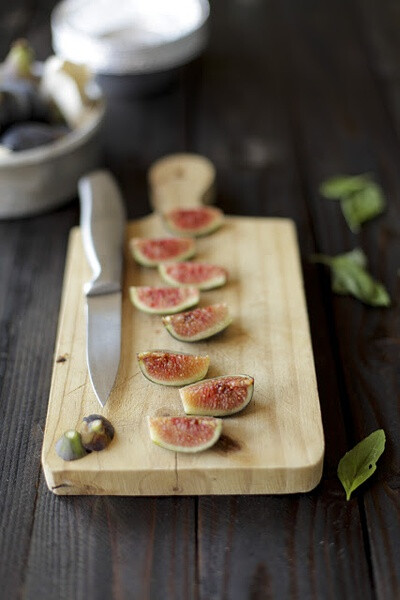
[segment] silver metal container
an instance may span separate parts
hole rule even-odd
[[[61,57],[74,62],[84,61],[94,73],[98,74],[98,80],[104,91],[121,95],[140,94],[155,91],[167,83],[176,73],[178,68],[196,57],[205,47],[207,40],[207,27],[210,8],[208,0],[117,0],[63,0],[53,11],[51,19],[54,51]]]
[[[100,165],[101,148],[99,137],[101,126],[104,118],[105,108],[104,102],[100,101],[85,125],[69,133],[53,143],[30,150],[13,153],[0,157],[0,219],[6,219],[30,216],[56,207],[73,198],[77,193],[77,183],[79,178],[88,171]]]

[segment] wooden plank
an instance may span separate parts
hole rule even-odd
[[[394,0],[387,0],[383,5],[377,0],[370,0],[360,1],[354,0],[355,6],[354,10],[356,23],[362,37],[364,54],[369,57],[368,66],[376,82],[376,91],[384,100],[385,106],[390,115],[398,136],[400,132],[400,113],[399,109],[400,91],[400,67],[398,58],[400,54],[400,42],[398,34],[400,23],[400,15],[398,3]]]
[[[183,600],[194,597],[195,575],[194,503],[191,498],[142,498],[78,497],[58,498],[49,493],[43,480],[40,488],[24,593],[26,600],[38,598],[64,600],[86,600],[90,598],[123,598]]]
[[[10,552],[10,541],[15,533],[15,523],[9,519],[9,529],[2,529],[4,548],[0,580],[10,600],[20,594],[27,598],[58,598],[62,600],[95,598],[104,596],[103,590],[114,589],[115,597],[183,600],[192,597],[195,578],[195,501],[190,498],[159,499],[109,498],[72,498],[64,501],[49,492],[42,476],[37,491],[34,483],[41,472],[40,454],[50,383],[52,360],[64,267],[49,265],[47,256],[43,261],[43,278],[35,282],[43,294],[49,295],[48,284],[51,288],[50,302],[52,309],[48,333],[37,340],[36,353],[47,369],[35,400],[41,406],[40,431],[35,452],[19,458],[18,479],[12,470],[11,479],[17,484],[9,498],[16,521],[29,523],[26,529],[18,528],[18,541]],[[128,213],[133,217],[149,212],[146,178],[147,164],[163,153],[180,148],[184,120],[181,116],[182,88],[179,84],[168,93],[146,101],[130,99],[116,99],[109,102],[104,135],[107,166],[113,170],[122,185]],[[41,0],[35,4],[35,16],[28,29],[28,38],[34,43],[40,59],[50,54],[49,6],[56,4],[56,0]],[[58,236],[57,246],[50,249],[64,264],[68,229],[78,222],[78,205],[75,200],[73,219],[69,217],[70,208],[57,211],[50,225]],[[37,263],[38,239],[45,243],[48,223],[47,218],[37,220],[38,238],[28,238],[25,242],[28,252],[25,257],[27,273]],[[27,360],[24,354],[17,366],[10,352],[7,367],[10,376],[25,382],[23,366]],[[24,238],[29,232],[30,222],[19,222],[17,232],[9,222],[3,230]],[[8,311],[18,303],[9,288],[3,290],[7,297]],[[35,513],[29,504],[27,490],[33,490],[35,503]],[[31,329],[23,331],[21,326],[19,341],[31,337]],[[34,469],[21,470],[26,459],[34,461]],[[13,245],[4,235],[1,240],[12,255]],[[19,418],[30,422],[22,407]],[[10,456],[16,455],[14,447],[10,447]],[[6,253],[3,248],[1,262]]]
[[[85,339],[83,283],[91,277],[83,253],[79,231],[73,231],[65,282],[56,355],[66,357],[65,362],[55,364],[43,449],[43,464],[49,487],[56,493],[145,495],[255,493],[285,493],[311,490],[320,480],[324,445],[315,376],[295,233],[289,220],[246,219],[230,217],[218,232],[197,242],[198,257],[211,263],[215,256],[228,271],[231,280],[223,288],[203,294],[202,305],[226,301],[235,320],[227,331],[213,340],[188,345],[173,339],[162,327],[160,317],[133,310],[129,297],[129,285],[157,285],[159,278],[157,271],[140,267],[132,260],[127,244],[125,260],[125,279],[123,295],[123,327],[121,364],[114,389],[105,408],[105,414],[116,426],[117,438],[106,452],[93,454],[80,461],[66,463],[56,455],[54,444],[65,430],[78,426],[83,417],[98,410],[85,363]],[[138,352],[159,347],[211,355],[210,376],[245,372],[254,376],[256,393],[250,405],[243,413],[224,420],[223,433],[229,443],[194,456],[169,452],[154,446],[149,437],[146,415],[183,414],[177,388],[161,388],[145,379],[140,372],[135,357]],[[152,237],[164,234],[161,218],[155,215],[129,224],[127,237]]]
[[[3,558],[0,562],[0,580],[5,597],[13,598],[23,580],[33,522],[40,468],[40,457],[46,408],[43,396],[48,396],[51,366],[47,350],[54,342],[61,287],[61,274],[64,261],[65,244],[62,237],[74,221],[75,211],[65,210],[61,221],[57,214],[23,223],[19,222],[0,224],[0,237],[2,245],[0,273],[2,284],[0,292],[0,417],[2,425],[0,440],[0,549]]]
[[[200,78],[194,86],[198,108],[194,117],[192,150],[204,153],[216,164],[218,176],[218,201],[227,211],[293,218],[296,222],[304,260],[303,267],[326,441],[326,452],[323,484],[311,494],[289,498],[260,497],[227,499],[200,498],[198,522],[200,598],[332,598],[336,597],[371,598],[373,594],[357,505],[345,503],[341,486],[336,476],[337,462],[346,450],[346,435],[343,412],[347,418],[346,403],[339,400],[344,396],[340,366],[337,358],[336,334],[330,312],[325,309],[330,293],[319,272],[308,263],[307,257],[316,250],[308,206],[308,190],[304,186],[305,173],[296,156],[296,139],[290,107],[295,102],[286,47],[292,43],[275,3],[243,3],[231,4],[228,12],[222,3],[214,3],[211,41]],[[348,564],[357,564],[356,579]],[[223,540],[219,543],[218,533],[222,530]],[[345,532],[349,537],[338,541]]]
[[[51,372],[51,362],[46,360],[46,350],[54,341],[62,278],[60,269],[65,259],[66,239],[65,234],[75,221],[75,212],[69,206],[61,217],[55,214],[26,221],[0,222],[1,257],[0,262],[0,414],[1,423],[0,448],[0,550],[2,557],[0,564],[1,595],[11,599],[19,597],[23,584],[37,499],[37,489],[40,473],[40,457],[46,408],[43,397],[48,395]],[[0,11],[0,55],[2,60],[8,51],[11,41],[25,35],[34,10],[31,2],[17,0],[10,5],[2,3]]]
[[[294,498],[274,496],[262,503],[255,497],[225,499],[216,497],[202,499],[199,526],[201,533],[199,546],[200,598],[261,598],[299,598],[337,598],[342,594],[350,598],[370,598],[371,594],[369,580],[362,567],[362,531],[358,524],[358,508],[356,502],[347,508],[334,488],[328,482],[317,493]]]
[[[387,448],[378,468],[377,476],[357,495],[364,504],[366,524],[365,537],[370,546],[373,574],[376,584],[377,596],[381,598],[396,597],[400,586],[400,568],[397,560],[400,536],[398,476],[400,465],[400,452],[397,442],[398,437],[399,405],[392,400],[398,396],[398,310],[396,299],[398,292],[398,265],[400,260],[399,209],[400,179],[397,166],[400,158],[400,148],[384,98],[371,75],[371,66],[357,35],[357,20],[338,18],[346,8],[339,3],[319,8],[312,14],[298,10],[293,4],[292,10],[287,13],[288,33],[296,49],[291,54],[292,93],[298,98],[294,114],[307,184],[319,251],[332,254],[361,244],[368,256],[372,273],[387,286],[393,299],[393,307],[387,310],[372,310],[349,298],[332,297],[333,312],[352,423],[351,445],[378,427],[383,427],[388,439]],[[337,173],[367,172],[373,173],[383,186],[388,199],[388,207],[385,215],[365,226],[358,238],[351,236],[336,205],[320,198],[316,192],[323,177]],[[340,52],[331,47],[339,37],[341,41]],[[337,31],[332,30],[330,24],[337,20]],[[318,94],[318,111],[315,105]],[[321,127],[324,131],[322,144]]]

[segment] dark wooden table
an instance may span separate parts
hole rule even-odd
[[[326,441],[326,458],[322,482],[312,493],[291,496],[187,497],[179,498],[55,497],[47,489],[39,462],[47,404],[68,232],[79,221],[76,201],[55,212],[31,219],[0,222],[0,597],[49,600],[102,599],[234,600],[295,599],[400,599],[399,303],[400,229],[400,8],[397,0],[214,0],[210,44],[204,56],[184,70],[178,84],[159,96],[134,101],[111,101],[105,130],[106,162],[120,180],[131,218],[149,213],[145,175],[152,160],[175,151],[195,151],[209,156],[218,169],[218,203],[227,213],[291,217],[298,227]],[[390,309],[368,309],[353,299],[332,295],[326,271],[308,262],[308,256],[315,251],[333,254],[358,246],[368,254],[371,271],[387,285],[394,302]],[[349,232],[336,203],[321,199],[317,189],[323,177],[341,173],[372,172],[383,186],[390,205],[385,215],[364,227],[358,237]],[[14,37],[27,36],[43,59],[50,53],[49,13],[54,1],[4,0],[0,9],[0,48],[2,57]],[[387,448],[376,473],[348,503],[336,474],[337,463],[346,450],[379,426],[387,432]]]

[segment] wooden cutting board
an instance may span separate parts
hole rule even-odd
[[[104,410],[99,406],[91,387],[86,366],[83,283],[89,279],[90,274],[83,252],[79,227],[71,231],[42,458],[47,484],[55,494],[164,495],[207,494],[253,494],[305,492],[316,486],[321,478],[324,443],[313,358],[295,228],[290,220],[278,219],[230,217],[219,231],[198,241],[196,259],[220,264],[229,270],[229,283],[221,289],[202,293],[200,306],[222,301],[229,303],[234,320],[227,330],[207,341],[190,344],[174,340],[163,327],[160,317],[139,312],[130,303],[128,289],[130,285],[154,285],[160,283],[157,271],[137,266],[126,249],[125,258],[122,329],[122,357],[116,384]],[[198,353],[209,353],[211,362],[208,376],[245,373],[255,377],[255,391],[252,401],[242,413],[224,419],[222,438],[213,448],[193,455],[172,452],[156,446],[149,438],[146,415],[184,415],[177,388],[158,386],[145,379],[139,370],[136,352],[159,348]],[[101,412],[115,425],[116,437],[107,450],[93,453],[78,461],[64,462],[55,453],[55,443],[65,430],[79,427],[84,416]],[[127,228],[127,238],[166,235],[159,216],[155,214],[130,223]]]

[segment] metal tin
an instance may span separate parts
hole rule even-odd
[[[0,219],[7,219],[30,216],[57,207],[76,196],[78,179],[88,171],[98,167],[101,161],[101,154],[100,133],[105,113],[105,104],[103,100],[99,99],[93,108],[90,117],[85,124],[69,133],[53,143],[29,150],[2,155],[0,159]]]
[[[207,37],[207,23],[210,9],[208,0],[145,0],[120,0],[116,3],[111,0],[63,0],[53,11],[51,19],[54,51],[60,56],[73,62],[84,62],[96,73],[104,75],[125,75],[158,73],[172,69],[187,63],[204,49]]]

